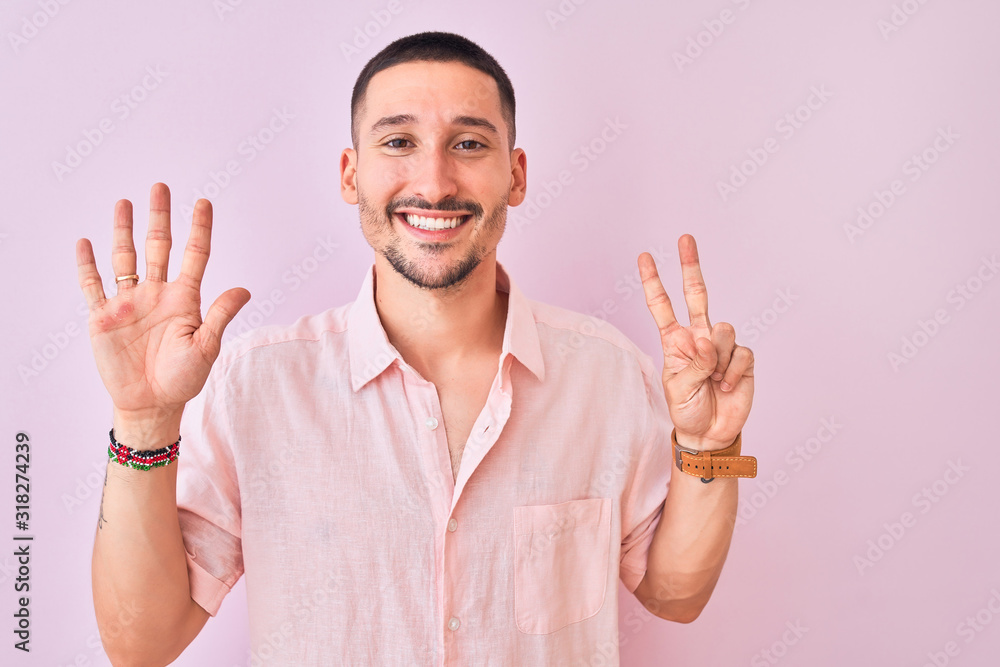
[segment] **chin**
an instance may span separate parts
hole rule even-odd
[[[382,254],[397,273],[413,285],[425,289],[445,289],[459,286],[465,282],[472,273],[481,263],[483,257],[476,255],[471,255],[458,262],[454,262],[434,270],[428,270],[398,253],[390,250]]]

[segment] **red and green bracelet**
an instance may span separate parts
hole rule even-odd
[[[140,451],[121,444],[115,441],[113,429],[109,433],[111,442],[108,451],[110,459],[124,466],[147,471],[153,468],[165,466],[176,460],[179,454],[180,435],[176,443],[154,450]]]

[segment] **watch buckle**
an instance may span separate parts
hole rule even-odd
[[[682,453],[687,453],[696,456],[702,455],[702,452],[695,450],[691,450],[683,447],[678,444],[675,447],[675,462],[678,469],[683,469],[682,462]]]
[[[681,458],[682,453],[687,453],[698,457],[704,453],[701,451],[693,450],[685,448],[675,443],[675,460],[677,468],[683,472],[682,457]],[[706,484],[712,482],[714,478],[708,478],[700,477],[700,481]]]

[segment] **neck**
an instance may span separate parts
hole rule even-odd
[[[389,340],[407,362],[426,378],[436,375],[436,370],[453,368],[457,364],[479,360],[487,356],[498,357],[502,348],[507,312],[507,294],[496,290],[496,254],[491,252],[461,284],[445,289],[425,289],[414,285],[397,273],[383,257],[377,255],[375,265],[375,304],[380,320]]]

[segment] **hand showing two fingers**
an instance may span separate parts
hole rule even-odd
[[[753,396],[753,353],[747,348],[736,344],[734,327],[726,321],[711,325],[708,314],[707,290],[702,276],[696,244],[693,236],[683,235],[678,242],[685,297],[691,323],[685,328],[676,319],[671,302],[662,285],[654,261],[649,253],[641,253],[638,262],[647,305],[659,329],[664,356],[663,384],[666,399],[679,441],[684,438],[685,444],[700,449],[720,449],[729,445],[741,430],[749,414]]]

